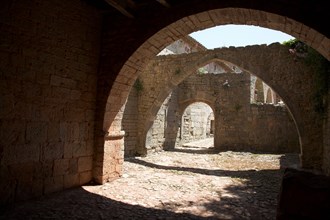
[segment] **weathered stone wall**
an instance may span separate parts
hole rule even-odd
[[[154,65],[166,76],[163,80],[168,82],[166,90],[172,84],[180,83],[183,79],[201,66],[215,60],[225,60],[230,63],[239,64],[238,67],[243,70],[247,70],[266,82],[269,86],[275,90],[287,105],[294,118],[298,128],[300,137],[302,165],[307,168],[319,169],[322,162],[322,137],[322,115],[315,110],[316,103],[314,98],[317,86],[317,70],[313,69],[313,66],[307,65],[304,59],[295,60],[288,51],[288,48],[279,44],[273,44],[268,46],[264,45],[235,48],[223,48],[182,55],[172,55],[164,57],[158,57],[157,61],[162,62]],[[150,109],[153,109],[159,104],[150,100],[151,105]],[[212,96],[205,95],[200,98],[212,98]],[[162,89],[159,85],[157,90]],[[164,66],[160,63],[166,63]]]
[[[177,100],[177,92],[175,89],[166,99],[159,110],[154,120],[152,125],[148,131],[147,135],[146,146],[148,152],[161,150],[166,149],[173,149],[176,143],[177,134],[179,129],[178,101]]]
[[[123,106],[127,99],[131,87],[149,62],[156,55],[169,44],[192,32],[219,25],[234,24],[241,24],[254,25],[279,30],[289,34],[307,43],[329,59],[330,31],[322,22],[328,18],[327,8],[320,3],[310,3],[299,8],[295,7],[299,2],[286,2],[275,0],[262,5],[260,0],[247,2],[241,1],[213,1],[210,5],[201,0],[190,2],[186,4],[179,1],[171,1],[171,7],[165,10],[161,5],[157,4],[139,9],[138,20],[125,17],[120,14],[110,13],[104,18],[104,35],[102,47],[102,56],[99,75],[96,127],[96,155],[95,177],[97,182],[102,183],[108,181],[109,174],[116,173],[104,167],[103,159],[117,163],[121,161],[104,152],[104,133],[111,133],[116,134],[121,132],[121,121],[123,113]],[[319,169],[322,162],[322,143],[320,143],[320,128],[319,123],[314,123],[312,108],[305,107],[301,109],[298,103],[303,103],[307,106],[311,106],[310,101],[304,102],[302,98],[296,99],[298,93],[307,99],[310,89],[305,90],[314,84],[313,77],[300,76],[304,71],[289,74],[292,66],[297,66],[291,61],[285,62],[283,66],[274,64],[277,56],[282,58],[287,56],[278,50],[277,55],[268,56],[268,51],[259,55],[264,58],[257,63],[250,62],[249,55],[253,59],[258,53],[249,51],[245,64],[239,55],[229,57],[229,61],[236,64],[260,77],[279,93],[280,97],[284,99],[283,94],[296,94],[291,97],[285,97],[285,103],[293,103],[290,109],[296,119],[300,131],[302,147],[302,167]],[[153,102],[151,109],[154,109],[156,114],[161,104]],[[298,76],[293,80],[287,80],[287,76]],[[164,101],[166,96],[160,95],[158,100]],[[302,116],[308,115],[307,119],[301,120]],[[192,61],[200,67],[199,62]],[[282,86],[275,88],[277,83]],[[307,131],[314,131],[312,135]],[[306,16],[307,13],[315,16]],[[298,92],[298,87],[303,92]],[[284,13],[283,8],[288,9]]]
[[[96,11],[78,0],[66,1],[67,0],[31,1],[17,0],[19,1],[2,1],[0,13],[0,106],[0,205],[26,199],[44,194],[87,183],[92,179],[93,148],[95,103],[100,31],[101,27],[100,17]]]
[[[249,123],[248,122],[249,138],[248,145],[244,146],[253,150],[260,151],[287,153],[287,152],[294,153],[292,152],[299,153],[300,151],[299,138],[298,134],[297,129],[291,116],[286,107],[284,106],[268,104],[259,105],[255,104],[250,104],[250,115],[247,119]],[[247,120],[243,118],[242,120]]]
[[[188,78],[178,86],[181,90],[179,102],[184,103],[190,100],[196,100],[201,99],[200,91],[207,90],[207,94],[216,98],[213,104],[214,108],[215,127],[214,142],[215,148],[222,150],[244,150],[264,152],[274,152],[278,153],[289,152],[299,152],[299,140],[296,127],[286,108],[282,106],[266,105],[250,105],[250,75],[245,73],[240,74],[228,73],[224,74],[217,74],[193,75]],[[229,86],[222,85],[227,79]]]
[[[0,19],[1,119],[1,143],[0,147],[1,171],[1,202],[22,199],[63,188],[63,183],[82,182],[89,179],[90,171],[89,153],[82,153],[73,146],[72,141],[83,151],[91,149],[90,140],[93,132],[88,131],[87,139],[76,142],[78,122],[89,128],[95,124],[94,178],[100,184],[120,174],[122,158],[121,153],[123,142],[121,128],[123,106],[126,101],[132,85],[147,63],[168,44],[194,31],[225,24],[251,24],[283,31],[305,42],[323,54],[329,60],[330,30],[324,23],[329,17],[327,2],[309,3],[298,8],[299,1],[288,2],[277,0],[270,1],[265,4],[258,0],[244,1],[213,1],[207,4],[203,0],[190,2],[172,1],[171,7],[166,9],[155,1],[154,4],[139,11],[136,19],[127,18],[109,6],[100,8],[104,14],[101,64],[98,78],[96,116],[94,121],[92,100],[94,96],[100,27],[100,21],[93,8],[85,5],[83,1],[73,0],[27,1],[19,0],[15,1],[5,0],[1,2]],[[313,85],[314,80],[298,73],[293,75],[299,76],[301,82],[287,80],[288,71],[282,71],[272,77],[268,77],[264,80],[273,84],[277,82],[288,81],[281,91],[291,90],[292,86],[298,84],[302,91],[294,90],[292,99],[287,100],[303,110],[294,113],[308,118],[301,123],[304,150],[303,163],[305,167],[319,167],[320,155],[327,161],[330,154],[322,155],[323,146],[321,142],[319,124],[313,123],[312,109],[304,106],[312,106],[310,101],[304,102],[308,88]],[[65,167],[68,160],[56,155],[48,143],[58,143],[58,126],[60,126],[60,136],[65,138],[66,145],[59,144],[57,148],[77,152],[68,161],[72,171],[72,176],[59,174],[67,171],[53,172],[59,168],[58,162],[63,162]],[[252,72],[262,67],[264,63],[273,63],[263,59]],[[118,138],[104,141],[106,132],[110,132],[110,138]],[[328,130],[324,130],[324,141],[329,139]],[[286,67],[296,66],[291,62],[286,62]],[[48,158],[47,162],[39,161],[39,157]],[[104,166],[104,161],[110,161],[109,166]],[[86,155],[88,163],[84,163],[84,155]],[[70,78],[77,83],[71,84]],[[77,181],[68,181],[69,177]],[[87,1],[97,5],[95,1]],[[270,60],[277,60],[270,56]],[[74,134],[75,138],[68,138]],[[52,121],[55,125],[49,126]]]
[[[209,117],[212,112],[212,109],[206,104],[201,102],[197,102],[188,106],[183,113],[181,121],[181,131],[179,135],[178,133],[180,144],[182,144],[187,143],[193,141],[204,139],[210,137],[210,135],[211,129],[210,124],[211,126]]]
[[[203,138],[206,138],[206,127],[207,123],[197,125],[202,120],[193,119],[191,114],[184,114],[185,110],[199,112],[198,109],[191,110],[190,104],[200,101],[207,103],[214,109],[215,127],[214,135],[215,147],[221,150],[243,150],[280,153],[287,152],[299,152],[299,139],[296,127],[285,106],[263,105],[250,105],[250,93],[251,79],[250,74],[242,73],[224,73],[222,74],[195,74],[191,75],[178,85],[178,89],[175,89],[165,100],[154,117],[152,125],[148,131],[146,137],[146,146],[147,151],[153,150],[172,149],[176,146],[180,146],[185,143]],[[143,84],[147,89],[149,85],[155,85],[151,82],[155,79],[148,74],[139,76],[143,79]],[[148,97],[146,94],[136,97],[140,109],[145,108]],[[132,141],[129,149],[133,149],[138,145]],[[159,82],[157,88],[167,87],[163,83]],[[197,123],[195,129],[191,123]],[[198,118],[200,119],[203,114],[198,114]],[[209,115],[204,115],[206,121]],[[229,84],[223,84],[226,80]],[[125,150],[130,155],[134,155]],[[137,118],[137,116],[131,116]]]
[[[125,151],[124,152],[125,156],[131,156],[135,155],[136,149],[135,149],[137,144],[139,135],[138,134],[138,95],[139,93],[137,88],[133,87],[126,103],[125,109],[122,122],[123,130],[125,131],[124,144]]]

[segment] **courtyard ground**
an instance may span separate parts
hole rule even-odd
[[[276,219],[277,199],[280,187],[281,178],[285,167],[297,167],[299,160],[297,154],[260,154],[245,152],[223,152],[219,153],[212,150],[209,140],[205,140],[188,144],[184,147],[173,150],[152,153],[146,157],[127,158],[124,163],[124,173],[121,178],[103,185],[95,185],[91,184],[57,193],[52,194],[40,199],[19,204],[0,216],[0,219],[124,219],[211,219]]]

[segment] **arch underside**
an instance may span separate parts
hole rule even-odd
[[[114,134],[118,133],[122,130],[121,123],[123,110],[129,93],[136,78],[143,72],[145,67],[149,61],[151,59],[168,44],[192,32],[219,25],[232,24],[240,24],[253,25],[282,31],[295,37],[304,42],[318,51],[329,60],[330,56],[329,44],[329,39],[315,30],[290,18],[290,16],[283,16],[263,11],[250,9],[236,8],[225,8],[210,10],[196,14],[185,17],[180,17],[175,23],[165,25],[155,34],[143,42],[127,60],[121,69],[111,87],[109,95],[104,105],[103,131]],[[320,168],[322,150],[320,146],[311,147],[305,148],[302,146],[303,155],[310,155],[306,158],[302,157],[302,162],[305,167]],[[304,121],[300,122],[298,118],[303,118],[304,113],[298,108],[289,106],[292,114],[295,118],[298,127],[302,142],[306,143],[306,145],[318,145],[319,143],[313,144],[311,140],[307,137],[307,130]],[[287,103],[292,103],[297,104],[297,101],[290,96],[286,97],[280,88],[275,88],[276,79],[272,77],[261,77],[266,82],[274,88]],[[96,146],[99,150],[100,154],[96,155],[96,161],[99,156],[103,158],[103,164],[113,161],[114,157],[110,155],[104,157],[104,147],[108,144],[102,144],[102,142]],[[98,164],[95,168],[99,181],[102,182],[107,179],[108,174],[104,174],[103,166]],[[252,70],[259,66],[255,64],[255,68],[250,68],[252,64],[244,66],[239,62],[225,58],[227,60],[249,70],[257,75],[256,71]],[[307,107],[305,111],[312,112]],[[178,83],[174,80],[173,85]],[[283,89],[287,88],[283,85]]]

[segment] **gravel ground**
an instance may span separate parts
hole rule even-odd
[[[124,163],[124,172],[123,177],[105,185],[88,185],[49,195],[37,200],[26,202],[18,205],[4,214],[0,215],[0,219],[126,219],[254,219],[276,219],[277,196],[279,192],[281,177],[285,167],[296,167],[299,163],[298,154],[260,154],[245,152],[215,152],[210,148],[201,148],[201,141],[186,147],[168,151],[153,153],[145,157],[127,158]]]

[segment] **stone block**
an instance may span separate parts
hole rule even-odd
[[[72,144],[72,148],[73,150],[72,149],[73,156],[74,158],[84,156],[88,155],[87,154],[86,144],[83,142],[79,143],[76,143],[78,144],[74,143]]]
[[[52,75],[50,79],[50,84],[53,86],[58,86],[68,88],[75,88],[76,84],[76,81],[75,81],[71,79],[55,75]]]
[[[52,123],[48,123],[47,136],[48,143],[49,142],[56,142],[60,141],[60,123],[58,122],[50,122]]]
[[[0,125],[1,132],[0,133],[0,142],[2,146],[9,146],[13,145],[14,141],[17,144],[24,144],[25,142],[25,128],[26,130],[25,122],[24,122],[17,120],[6,120],[2,119]]]
[[[91,139],[91,141],[88,141],[86,145],[86,156],[92,156],[94,152],[94,143]]]
[[[42,146],[43,148],[43,160],[52,160],[59,159],[63,158],[64,152],[64,144],[62,142],[58,142],[56,143],[46,143]]]
[[[78,159],[76,158],[72,158],[74,159],[70,159],[69,164],[69,174],[77,174],[78,172]]]
[[[16,162],[19,161],[19,163],[31,162],[35,161],[39,161],[39,157],[41,153],[40,150],[40,144],[25,144],[27,145],[23,145],[19,146],[20,145],[15,146],[16,150],[15,152],[16,154]]]
[[[68,174],[69,172],[69,165],[70,159],[61,159],[59,160],[55,160],[54,162],[53,175],[55,176]]]
[[[64,178],[64,187],[65,189],[74,187],[79,186],[80,182],[79,181],[79,174],[68,174],[70,175],[65,175]]]
[[[64,150],[63,148],[64,154],[64,158],[72,158],[73,156],[73,146],[76,145],[80,145],[76,143],[70,143],[66,142],[65,144],[64,142]]]
[[[26,141],[29,143],[41,143],[46,141],[47,139],[47,123],[43,122],[29,122],[28,124],[27,122],[26,133]]]
[[[61,122],[60,125],[60,138],[62,142],[68,141],[69,133],[68,135],[69,130],[68,125],[70,123],[65,122]]]
[[[93,167],[92,168],[93,163],[93,159],[92,156],[87,156],[89,157],[80,157],[78,160],[78,172],[91,171]]]
[[[79,185],[82,185],[87,183],[91,181],[92,179],[92,171],[88,171],[80,173],[79,174]]]
[[[60,191],[63,190],[63,176],[57,176],[55,177],[50,177],[45,179],[44,182],[44,194],[47,194]]]
[[[65,88],[53,86],[52,89],[51,93],[51,97],[48,97],[48,99],[50,102],[57,103],[64,103],[69,101],[70,94],[71,90],[67,88]]]
[[[42,178],[40,179],[51,177],[53,176],[53,164],[54,164],[53,160],[46,160],[41,162],[34,168],[38,170],[34,173],[36,176],[36,178]]]

